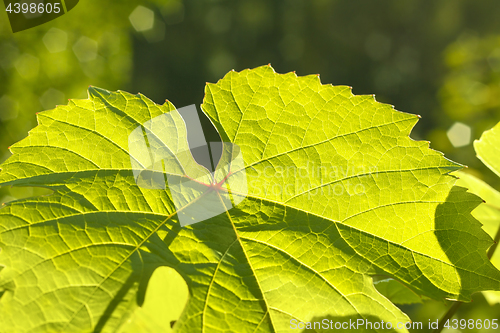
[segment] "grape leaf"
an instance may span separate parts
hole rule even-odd
[[[213,177],[185,153],[188,145],[186,128],[169,101],[159,106],[143,96],[89,87],[89,100],[77,100],[38,115],[39,124],[25,139],[11,147],[13,154],[2,166],[0,185],[45,186],[54,191],[53,195],[13,201],[0,210],[0,265],[5,266],[0,273],[0,319],[2,332],[55,331],[74,332],[113,331],[127,320],[144,299],[145,286],[154,269],[164,265],[176,269],[187,282],[191,296],[174,329],[179,332],[289,332],[292,323],[326,319],[334,321],[406,322],[410,319],[374,288],[371,275],[384,274],[429,297],[469,300],[472,292],[499,289],[500,274],[484,255],[492,241],[470,214],[481,199],[452,184],[457,180],[448,173],[462,167],[428,148],[428,143],[415,141],[408,136],[418,118],[375,101],[373,96],[353,96],[349,87],[322,85],[316,75],[298,77],[293,73],[277,75],[269,65],[250,70],[229,73],[216,84],[207,84],[203,109],[215,126],[226,146]],[[164,139],[169,158],[153,167],[156,176],[140,178],[131,160],[141,161],[148,158],[130,151],[140,143],[129,138],[139,126],[159,137],[147,143],[153,148]],[[198,204],[212,195],[226,210],[197,223],[181,226],[180,216],[189,208],[193,214],[204,214],[210,207]],[[149,129],[144,124],[168,114],[163,132]],[[169,178],[164,189],[148,182],[159,174]],[[231,155],[237,146],[244,163]],[[190,175],[194,170],[203,181],[196,181]],[[173,192],[171,178],[178,182]]]

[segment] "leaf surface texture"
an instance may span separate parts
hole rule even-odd
[[[170,266],[182,275],[190,290],[190,300],[174,328],[179,332],[289,332],[291,322],[364,320],[395,323],[409,321],[408,317],[374,288],[371,276],[379,273],[398,280],[416,292],[433,298],[470,299],[471,292],[499,289],[500,274],[484,255],[492,241],[469,212],[479,204],[479,198],[454,185],[456,179],[447,174],[462,167],[429,148],[427,143],[408,138],[418,116],[399,112],[369,96],[354,96],[349,87],[322,85],[317,75],[298,77],[293,73],[277,74],[269,65],[254,69],[229,73],[216,84],[207,84],[202,108],[214,124],[224,142],[238,145],[245,164],[230,171],[226,184],[233,178],[247,180],[246,194],[227,186],[215,190],[224,205],[223,195],[244,196],[244,200],[224,212],[198,223],[181,228],[178,218],[179,211],[169,190],[139,187],[132,171],[128,138],[134,129],[152,119],[176,109],[169,101],[159,106],[143,96],[90,87],[87,100],[71,100],[68,105],[38,114],[39,124],[26,139],[12,146],[13,155],[2,166],[0,185],[43,186],[52,189],[55,194],[12,202],[0,210],[0,288],[5,291],[0,301],[0,332],[63,331],[67,332],[114,331],[133,313],[143,298],[148,278],[157,267]],[[200,184],[174,194],[184,198],[187,206],[196,207],[196,199],[213,189]],[[165,129],[180,146],[187,147],[186,127],[181,121]],[[224,153],[218,170],[224,167]]]

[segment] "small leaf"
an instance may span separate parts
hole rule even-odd
[[[482,134],[480,139],[474,142],[474,147],[478,158],[491,170],[499,176],[500,176],[500,122],[496,126]]]
[[[472,175],[464,172],[455,172],[454,175],[456,175],[459,179],[456,184],[468,188],[470,192],[475,194],[483,199],[484,203],[480,204],[472,213],[473,216],[483,224],[483,228],[493,239],[500,228],[500,192],[499,192],[483,181]],[[495,251],[496,253],[494,257],[495,259],[500,258],[500,251]],[[495,265],[499,268],[500,268],[500,265]],[[500,260],[496,263],[500,264]]]

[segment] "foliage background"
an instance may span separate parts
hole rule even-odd
[[[500,180],[476,159],[472,144],[455,149],[445,133],[457,120],[472,127],[472,139],[478,139],[482,132],[500,121],[500,8],[497,0],[468,1],[464,0],[385,0],[381,1],[299,0],[274,1],[256,0],[235,1],[129,0],[99,2],[95,0],[82,0],[74,10],[56,20],[26,31],[12,34],[5,13],[0,14],[0,163],[10,155],[7,148],[27,135],[28,131],[36,125],[35,112],[53,108],[57,104],[65,104],[68,98],[86,98],[86,87],[92,85],[112,90],[141,92],[160,104],[167,98],[179,107],[191,104],[201,104],[205,82],[215,82],[231,69],[240,70],[271,63],[278,73],[296,71],[298,75],[321,73],[321,82],[353,86],[354,94],[376,94],[377,100],[395,105],[396,109],[423,116],[412,133],[413,138],[431,141],[431,147],[444,152],[448,158],[469,166],[470,171],[499,189]],[[413,320],[426,323],[439,317],[449,305],[433,301],[426,301],[422,304],[403,307]],[[473,303],[460,308],[458,318],[498,318],[500,304],[490,307],[479,293]],[[154,11],[154,27],[142,33],[133,28],[129,16],[139,5]],[[39,189],[17,189],[1,188],[0,202],[44,192]]]

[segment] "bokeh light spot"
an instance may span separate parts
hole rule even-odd
[[[53,88],[49,88],[44,92],[40,98],[40,102],[44,109],[53,109],[56,105],[64,103],[65,95],[64,93],[58,90]]]
[[[160,20],[156,20],[154,23],[154,27],[151,29],[144,32],[143,33],[144,36],[149,43],[159,42],[160,41],[164,40],[166,31],[166,26],[164,22]]]
[[[15,67],[21,77],[25,79],[29,79],[33,78],[37,76],[39,71],[40,62],[38,58],[30,54],[25,53],[18,58],[15,63]]]
[[[287,34],[279,44],[281,52],[284,58],[289,61],[293,61],[298,60],[302,57],[304,50],[304,40],[299,36],[295,34]]]
[[[222,33],[228,31],[231,27],[231,12],[227,8],[221,7],[214,7],[207,12],[205,19],[206,25],[211,32],[216,33]]]
[[[141,32],[149,30],[153,28],[154,24],[154,12],[150,9],[143,6],[137,6],[131,14],[130,13],[129,19],[132,25],[136,31]]]
[[[52,28],[43,36],[43,42],[50,53],[55,53],[64,51],[67,47],[67,43],[68,37],[66,32],[62,30],[56,28]]]
[[[80,62],[86,62],[94,60],[97,57],[98,43],[94,40],[84,36],[83,36],[73,45],[73,51]]]

